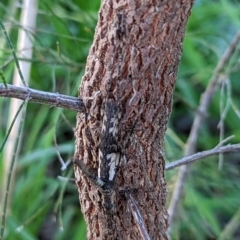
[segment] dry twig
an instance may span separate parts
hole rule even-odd
[[[138,228],[140,233],[143,240],[150,240],[150,238],[145,226],[144,221],[136,204],[134,199],[131,194],[127,194],[127,196],[126,197],[130,207],[132,213],[136,224]]]
[[[5,84],[0,84],[0,96],[4,97],[8,97],[20,99],[25,100],[29,97],[29,102],[33,102],[58,107],[74,110],[80,112],[84,112],[85,110],[83,100],[76,97],[69,96],[57,93],[53,93],[41,91],[29,88],[24,87],[20,87],[7,84],[7,88],[3,85]]]
[[[197,160],[202,159],[209,156],[221,153],[228,152],[236,151],[240,151],[240,144],[233,144],[235,145],[231,145],[220,147],[219,147],[209,150],[201,152],[199,152],[190,156],[182,158],[182,159],[166,164],[165,170],[170,170],[177,167],[191,163]]]

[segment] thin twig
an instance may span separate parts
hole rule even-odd
[[[14,86],[9,84],[7,84],[7,88],[3,85],[5,84],[0,84],[0,96],[5,97],[10,97],[25,100],[29,97],[29,102],[33,102],[43,104],[74,110],[80,112],[84,112],[85,110],[84,104],[82,99],[75,97],[64,95],[57,93],[53,93],[41,91],[29,88],[23,87]]]
[[[143,219],[137,206],[134,199],[131,194],[126,194],[126,197],[130,207],[135,221],[141,235],[143,240],[150,240],[150,238],[145,226],[144,223]]]
[[[219,136],[219,141],[222,142],[224,138],[225,130],[225,119],[231,105],[231,86],[230,81],[226,75],[225,78],[223,82],[222,81],[220,100],[220,119],[219,123],[217,127],[220,131]],[[222,168],[224,159],[222,154],[219,154],[219,160],[218,169],[221,170]],[[225,102],[225,94],[227,98],[226,103]]]
[[[61,156],[58,146],[56,137],[56,133],[55,131],[54,140],[55,148],[58,158],[59,161],[61,165],[61,171],[63,171],[67,169],[67,164],[66,164]]]
[[[201,152],[199,152],[190,156],[182,158],[182,159],[166,164],[166,170],[170,170],[174,168],[178,167],[182,165],[188,164],[200,159],[213,155],[226,152],[239,151],[240,151],[240,144],[235,144],[233,145],[229,145],[222,147],[220,147],[205,151]]]
[[[61,181],[71,182],[75,183],[76,181],[76,179],[74,178],[70,178],[61,176],[57,176],[57,178]]]
[[[41,217],[42,212],[46,210],[47,206],[48,208],[50,204],[51,206],[51,202],[50,201],[46,201],[43,206],[39,206],[39,208],[26,220],[24,221],[26,222],[22,222],[22,224],[15,229],[15,232],[18,233],[22,232],[26,226],[30,225],[33,221],[37,221],[36,220],[40,215]]]
[[[221,81],[221,74],[224,70],[224,68],[229,62],[233,53],[234,53],[240,41],[240,30],[235,36],[233,40],[225,51],[218,63],[215,69],[207,87],[201,98],[199,107],[194,120],[188,140],[186,145],[185,156],[188,156],[194,154],[196,150],[196,144],[201,126],[203,125],[203,122],[207,113],[208,106],[209,106],[213,96],[215,92]],[[169,223],[170,229],[167,231],[170,232],[171,230],[171,226],[178,211],[177,210],[183,190],[187,174],[188,166],[184,164],[180,169],[176,183],[176,184],[168,210],[169,216]]]
[[[228,142],[236,136],[232,135],[228,137],[219,142],[217,146],[215,146],[215,149],[221,147],[222,146],[227,142]]]

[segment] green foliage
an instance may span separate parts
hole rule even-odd
[[[58,180],[57,175],[73,177],[72,166],[63,172],[53,143],[56,135],[59,150],[64,160],[72,156],[74,151],[74,137],[73,130],[76,116],[74,112],[29,103],[25,120],[22,145],[18,160],[10,209],[5,230],[6,240],[41,239],[46,224],[50,225],[55,233],[51,239],[59,240],[64,239],[84,239],[86,234],[86,227],[80,211],[77,190],[74,183]],[[173,109],[165,142],[166,161],[171,161],[181,158],[184,154],[185,145],[199,101],[200,96],[205,89],[219,59],[239,28],[240,7],[238,1],[223,0],[219,1],[209,0],[198,0],[195,4],[188,24],[174,97]],[[86,59],[93,37],[100,1],[94,1],[72,0],[68,1],[58,0],[41,0],[38,7],[37,28],[35,33],[30,86],[37,89],[56,92],[76,96],[84,69]],[[191,165],[178,217],[173,227],[172,239],[217,239],[238,210],[239,206],[240,193],[239,153],[226,154],[222,171],[218,170],[218,156],[212,157]],[[233,55],[231,62],[224,73],[228,75],[231,85],[231,96],[222,95],[220,89],[213,98],[206,121],[203,125],[198,140],[198,151],[207,150],[217,145],[219,141],[219,130],[217,126],[220,119],[220,100],[225,102],[231,97],[231,104],[225,120],[225,137],[235,134],[232,143],[238,143],[240,139],[239,121],[240,95],[239,68],[239,51]],[[11,41],[15,49],[17,43],[17,30],[22,27],[14,23],[19,22],[19,9],[13,10],[10,0],[5,0],[0,6],[0,14],[4,23],[8,28]],[[5,37],[1,33],[0,43],[1,79],[5,79],[7,83],[11,83],[14,65],[11,50],[7,46]],[[170,200],[176,178],[177,170],[173,170],[166,173]],[[0,99],[0,116],[8,116],[9,99]],[[6,133],[7,125],[7,117],[0,118],[0,145]],[[0,172],[2,173],[3,156],[0,154]],[[228,239],[238,239],[236,233]],[[4,180],[0,174],[0,183]]]
[[[189,134],[196,111],[200,101],[200,97],[206,88],[216,66],[224,51],[228,46],[239,29],[240,7],[239,1],[207,1],[196,1],[190,17],[184,42],[183,52],[175,91],[173,108],[166,137],[165,148],[167,161],[173,161],[179,159],[184,155],[185,145],[181,143],[186,141]],[[180,206],[180,210],[175,223],[172,227],[172,239],[218,239],[239,209],[240,190],[239,153],[229,153],[224,156],[224,162],[222,170],[218,170],[218,156],[212,156],[191,165],[189,171],[187,181]],[[239,96],[240,92],[239,69],[239,46],[237,52],[233,55],[229,65],[225,67],[224,73],[229,80],[230,94],[226,90],[221,93],[221,86],[217,91],[212,100],[206,120],[202,125],[201,129],[197,142],[197,151],[201,151],[210,149],[216,146],[219,142],[220,134],[218,126],[221,117],[220,102],[222,101],[225,107],[228,99],[231,103],[224,122],[225,128],[224,138],[234,135],[230,143],[239,143],[240,139],[239,130],[239,113],[240,105]],[[167,179],[169,195],[168,198],[170,201],[175,182],[177,178],[177,170],[167,172]],[[225,239],[239,239],[240,232],[235,230]],[[239,222],[236,227],[239,229]]]
[[[79,209],[79,201],[75,182],[59,180],[58,175],[70,178],[74,178],[71,164],[65,171],[61,171],[61,165],[57,158],[57,153],[54,143],[55,135],[59,151],[66,162],[74,154],[74,130],[76,116],[75,112],[29,103],[24,125],[24,132],[22,138],[22,144],[18,159],[16,173],[13,182],[13,193],[10,207],[11,211],[8,215],[5,230],[5,236],[7,240],[45,239],[43,232],[48,235],[49,239],[83,239],[86,234],[86,225]],[[50,1],[43,0],[38,3],[37,27],[33,37],[34,43],[30,87],[46,91],[63,93],[68,95],[77,96],[79,87],[84,70],[85,63],[92,40],[97,20],[97,14],[101,1],[91,1],[91,4],[86,1],[66,1],[56,0]],[[17,32],[22,26],[14,24],[19,22],[20,9],[13,10],[10,0],[0,4],[0,12],[13,46],[16,50],[17,42]],[[11,83],[14,65],[12,54],[5,36],[1,32],[0,39],[1,80],[5,79],[7,83]],[[6,134],[9,99],[1,99],[0,106],[1,116],[7,116],[0,120],[1,128],[0,133],[1,145]],[[0,172],[3,172],[3,155],[0,154]],[[21,53],[16,51],[17,56],[22,59]],[[0,176],[0,182],[4,181]],[[1,190],[1,195],[5,192]]]

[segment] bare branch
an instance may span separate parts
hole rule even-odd
[[[233,144],[235,145],[230,145],[222,147],[220,147],[205,151],[196,153],[196,154],[186,157],[182,158],[182,159],[172,162],[168,164],[166,164],[166,170],[170,170],[179,166],[191,163],[195,161],[212,155],[226,152],[239,151],[240,151],[240,144]]]
[[[0,84],[0,96],[4,97],[8,97],[20,99],[25,100],[29,97],[29,102],[33,102],[43,104],[49,105],[51,106],[64,108],[74,110],[78,112],[84,112],[85,110],[84,104],[82,99],[75,97],[64,95],[57,93],[53,93],[41,91],[25,87],[21,87],[10,85],[8,83],[7,88],[3,85],[5,84]]]
[[[145,226],[144,223],[143,219],[138,208],[134,199],[131,194],[125,194],[126,197],[130,207],[136,224],[138,228],[143,240],[150,240],[150,238]]]

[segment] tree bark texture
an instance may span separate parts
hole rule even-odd
[[[102,193],[84,176],[79,168],[75,167],[75,174],[80,197],[81,208],[88,226],[87,239],[142,239],[123,193],[127,190],[130,191],[143,218],[146,228],[151,239],[167,239],[168,215],[166,208],[166,186],[164,174],[165,166],[163,155],[163,140],[172,106],[172,97],[182,49],[182,44],[186,25],[194,0],[170,0],[166,1],[148,0],[103,0],[101,6],[93,44],[87,60],[86,71],[78,94],[83,100],[86,106],[86,114],[79,113],[77,117],[76,138],[76,148],[75,157],[82,161],[97,174],[99,161],[98,157],[103,120],[104,107],[109,99],[117,102],[121,113],[120,128],[121,163],[115,179],[114,193],[115,213],[111,228],[107,223],[107,216],[102,203],[103,199]]]

